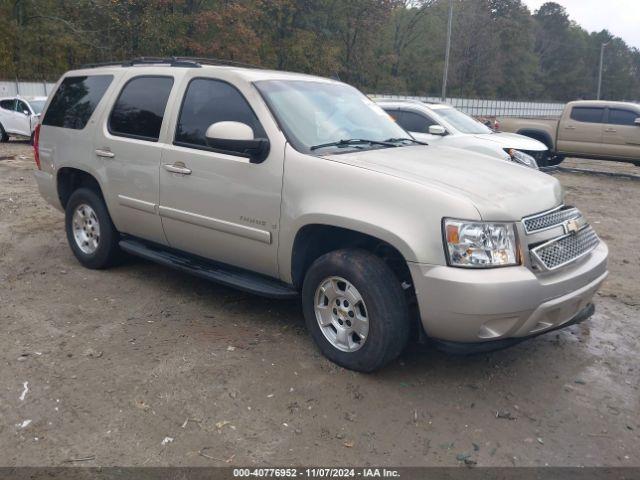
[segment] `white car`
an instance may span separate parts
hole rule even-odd
[[[545,144],[532,138],[516,134],[495,132],[483,124],[464,113],[446,104],[427,103],[415,100],[404,100],[374,99],[378,104],[394,118],[396,122],[418,140],[428,143],[460,148],[511,161],[533,168],[546,165],[549,152]]]
[[[27,97],[16,96],[0,98],[0,142],[4,142],[8,141],[10,135],[32,138],[35,127],[37,125],[39,117],[45,105],[47,98],[43,96],[35,97]]]

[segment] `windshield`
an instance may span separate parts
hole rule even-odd
[[[435,112],[442,117],[456,129],[461,133],[470,134],[484,134],[493,133],[492,130],[487,127],[483,124],[464,113],[453,108],[438,108]]]
[[[32,100],[28,102],[32,109],[35,114],[40,114],[45,106],[46,100]]]
[[[307,153],[324,153],[328,150],[336,151],[341,150],[385,148],[385,143],[375,143],[408,136],[406,132],[394,122],[388,114],[355,88],[344,84],[323,82],[288,80],[268,80],[255,83],[283,129],[288,139],[297,150]],[[354,139],[366,140],[371,142],[345,142]]]

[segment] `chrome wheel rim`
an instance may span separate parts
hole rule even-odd
[[[330,344],[337,349],[344,352],[353,352],[362,348],[366,341],[369,330],[369,321],[368,312],[364,300],[353,284],[341,277],[332,276],[327,278],[322,281],[316,291],[314,308],[317,321],[321,331]]]
[[[73,235],[77,246],[84,254],[92,254],[98,249],[100,238],[100,227],[96,213],[91,207],[85,204],[79,204],[73,212],[72,223]]]

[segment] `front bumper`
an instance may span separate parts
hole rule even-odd
[[[409,265],[418,302],[423,327],[429,337],[443,341],[470,343],[495,341],[501,339],[527,337],[555,329],[568,323],[590,304],[591,299],[606,278],[608,249],[601,241],[598,246],[586,256],[557,271],[540,274],[535,274],[525,266],[475,270],[413,263]]]

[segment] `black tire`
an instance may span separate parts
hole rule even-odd
[[[551,157],[550,153],[547,150],[547,153],[540,158],[537,162],[539,168],[546,168],[549,166],[549,162]]]
[[[87,188],[80,188],[73,192],[67,203],[65,211],[65,226],[68,242],[74,255],[83,266],[92,269],[105,269],[117,263],[121,257],[121,252],[118,245],[119,235],[113,224],[104,202],[99,194]],[[99,239],[96,250],[90,254],[82,251],[74,236],[73,225],[73,216],[76,208],[82,204],[87,205],[95,212],[99,226]]]
[[[565,155],[552,155],[549,157],[548,164],[550,166],[556,166],[560,164],[565,159]]]
[[[379,369],[394,359],[404,350],[409,337],[410,325],[407,301],[400,282],[386,263],[380,258],[364,250],[346,249],[327,253],[316,260],[306,273],[302,291],[303,310],[308,330],[321,351],[328,359],[345,368],[362,372],[371,372]],[[357,351],[345,352],[331,344],[323,333],[316,318],[315,307],[316,291],[323,281],[330,277],[340,277],[351,283],[359,292],[366,307],[369,329],[364,343]]]
[[[0,125],[0,142],[8,142],[9,140],[9,136],[4,129],[1,123]]]

